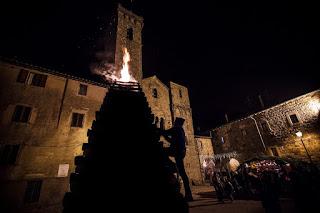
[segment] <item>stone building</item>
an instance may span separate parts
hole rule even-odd
[[[16,61],[2,60],[0,64],[0,120],[0,211],[27,212],[61,212],[63,195],[69,190],[69,175],[74,169],[74,157],[82,153],[82,144],[87,142],[87,132],[95,118],[95,114],[99,109],[104,98],[108,93],[108,84],[90,80],[27,64]],[[132,57],[130,64],[132,74],[140,83],[152,110],[158,120],[159,127],[167,129],[171,127],[175,117],[183,117],[186,121],[184,126],[188,141],[185,163],[190,182],[198,183],[202,182],[198,152],[194,137],[191,107],[187,88],[171,81],[168,86],[163,83],[155,76],[142,79],[141,34],[143,19],[120,6],[117,10],[117,27],[115,45],[110,45],[111,50],[114,50],[114,62],[119,68],[123,45],[127,47]]]
[[[2,62],[0,67],[1,81],[0,96],[1,100],[0,109],[1,113],[0,144],[0,169],[1,187],[0,200],[4,202],[0,206],[10,208],[15,207],[14,212],[38,209],[43,212],[60,211],[56,208],[61,207],[61,200],[68,188],[68,176],[74,168],[73,159],[82,152],[81,148],[83,143],[87,141],[87,131],[95,117],[95,111],[99,110],[102,101],[107,91],[107,87],[87,80],[21,64],[17,65]]]
[[[176,117],[181,117],[185,119],[184,128],[187,139],[187,151],[185,161],[185,166],[190,179],[192,183],[199,184],[202,180],[202,176],[200,170],[199,157],[197,147],[195,142],[193,125],[192,112],[189,99],[188,90],[187,88],[174,82],[170,82],[168,87],[155,76],[147,78],[142,79],[142,87],[154,115],[159,128],[166,129],[171,128],[174,121]]]
[[[206,175],[206,168],[209,162],[213,157],[214,155],[214,151],[212,143],[212,138],[211,136],[199,135],[195,135],[195,140],[197,145],[199,156],[200,164],[201,171],[204,178],[204,180],[208,180],[208,175]]]
[[[212,130],[215,150],[216,153],[236,152],[238,160],[244,160],[253,156],[253,155],[262,153],[275,156],[288,157],[304,160],[308,162],[309,158],[307,152],[310,154],[312,161],[318,164],[320,163],[320,126],[319,122],[320,98],[320,90],[317,90],[287,101],[244,118],[233,122],[228,123]],[[300,139],[296,134],[299,130],[303,134]]]
[[[195,135],[195,138],[198,149],[199,156],[200,158],[200,162],[203,162],[204,158],[207,157],[213,157],[214,153],[213,145],[212,144],[212,137],[210,136]]]

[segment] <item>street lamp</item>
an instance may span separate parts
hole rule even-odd
[[[296,135],[300,138],[302,137],[302,133],[303,132],[299,131],[295,133],[297,134]],[[301,140],[302,140],[302,139],[301,138]]]
[[[308,152],[305,145],[303,140],[302,137],[303,135],[301,131],[299,131],[294,134],[298,135],[296,136],[299,137],[307,154],[308,157],[311,164],[313,163],[311,157]]]

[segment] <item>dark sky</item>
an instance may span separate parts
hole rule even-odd
[[[224,123],[224,113],[228,113],[231,120],[259,109],[256,104],[258,94],[262,94],[266,107],[319,88],[319,80],[316,76],[320,69],[319,54],[319,25],[320,15],[315,5],[300,2],[284,1],[238,1],[229,0],[219,1],[185,1],[135,0],[132,5],[129,1],[121,1],[131,9],[144,17],[145,23],[143,33],[143,69],[145,77],[156,74],[164,82],[171,80],[188,86],[192,105],[195,125],[205,129]],[[92,54],[105,34],[109,23],[107,11],[111,1],[103,0],[78,1],[74,0],[20,1],[10,0],[8,5],[1,5],[1,55],[11,57],[15,56],[20,59],[38,65],[76,74],[88,75]]]

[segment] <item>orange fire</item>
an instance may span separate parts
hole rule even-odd
[[[124,46],[123,51],[123,57],[122,68],[121,70],[117,70],[115,64],[113,63],[109,63],[106,61],[102,61],[100,67],[97,63],[97,66],[92,66],[92,72],[99,75],[104,76],[105,80],[113,82],[118,82],[116,81],[123,82],[137,82],[137,81],[134,77],[130,75],[129,69],[130,55],[127,49]]]
[[[130,55],[127,49],[128,48],[123,48],[124,55],[123,56],[123,61],[122,68],[120,72],[120,77],[119,81],[126,82],[135,82],[137,81],[133,78],[134,77],[130,75],[129,71],[129,67]]]

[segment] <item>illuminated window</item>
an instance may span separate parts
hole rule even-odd
[[[296,114],[292,114],[289,116],[292,123],[293,124],[299,123],[299,120]]]
[[[154,98],[158,98],[158,93],[156,88],[155,87],[152,91],[152,95]]]
[[[73,113],[72,116],[71,128],[72,127],[83,127],[84,114],[77,113]]]
[[[87,90],[88,86],[83,84],[80,84],[78,94],[81,95],[86,96],[87,94]]]
[[[225,142],[225,140],[223,136],[221,138],[221,143],[224,144]]]
[[[32,108],[30,107],[19,105],[18,104],[15,108],[14,115],[13,113],[12,121],[26,123],[29,121],[31,113]]]
[[[0,165],[4,165],[13,164],[17,161],[16,160],[18,153],[20,145],[0,145]]]
[[[47,75],[40,74],[31,72],[27,71],[29,70],[21,69],[17,79],[17,82],[40,87],[45,87],[45,86],[47,79]]]
[[[128,28],[127,31],[127,39],[131,41],[133,40],[133,28]]]
[[[38,202],[40,197],[41,188],[42,184],[42,180],[32,180],[34,181],[29,181],[27,182],[27,186],[25,194],[25,200],[24,198],[25,203],[29,203]]]

